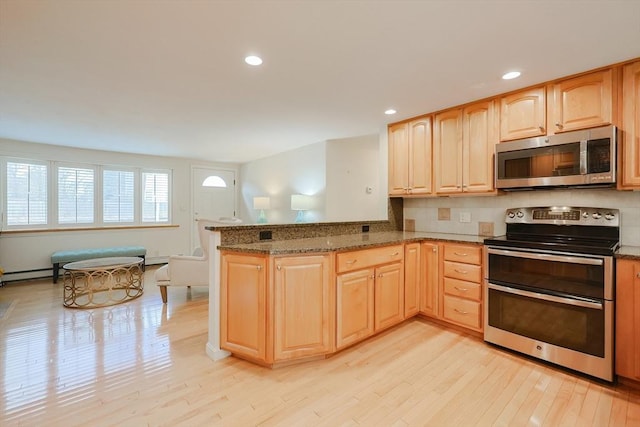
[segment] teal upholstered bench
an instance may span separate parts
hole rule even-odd
[[[143,260],[143,271],[145,264],[146,249],[142,246],[123,246],[121,247],[95,248],[59,251],[54,252],[51,256],[51,261],[53,265],[53,282],[57,283],[59,275],[60,266],[70,262],[80,261],[97,258],[116,257],[141,257]]]

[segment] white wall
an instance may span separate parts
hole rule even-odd
[[[494,235],[503,235],[506,231],[504,215],[506,209],[518,207],[555,206],[598,207],[619,209],[621,224],[621,244],[625,245],[640,246],[640,192],[617,191],[612,189],[556,189],[506,193],[500,196],[456,197],[447,197],[404,200],[404,219],[415,219],[415,231],[439,232],[465,234],[478,234],[478,222],[494,222]],[[451,221],[438,221],[438,208],[451,208]],[[467,212],[471,214],[471,223],[459,223],[460,212]]]
[[[269,223],[294,223],[296,212],[290,210],[290,194],[306,194],[315,196],[315,208],[306,214],[308,222],[387,220],[386,150],[386,128],[382,138],[379,134],[321,142],[241,165],[240,179],[242,190],[242,198],[241,217],[248,223],[256,222],[258,214],[253,208],[253,196],[269,196],[271,200],[271,209],[265,212]],[[371,187],[371,193],[366,193],[366,187]]]
[[[378,134],[353,138],[327,141],[327,186],[326,195],[325,218],[330,221],[348,221],[371,220],[381,218],[378,210],[380,198],[386,198],[386,188],[381,188],[379,184],[380,171],[378,166],[380,155]],[[371,191],[367,192],[368,187]]]
[[[297,213],[291,210],[290,198],[292,194],[304,194],[314,196],[316,204],[314,210],[307,212],[307,219],[311,222],[322,220],[321,214],[324,210],[325,203],[326,161],[326,142],[321,142],[244,164],[240,167],[241,197],[241,218],[248,223],[253,223],[257,221],[258,212],[253,209],[253,196],[270,196],[271,208],[265,212],[269,223],[293,223]]]
[[[8,272],[47,268],[51,268],[50,257],[51,253],[57,250],[126,245],[141,245],[147,247],[147,256],[150,262],[161,261],[168,255],[191,252],[191,228],[194,224],[191,211],[191,169],[192,165],[238,170],[238,166],[234,165],[146,155],[139,155],[93,150],[89,150],[0,139],[0,157],[75,162],[89,164],[168,169],[172,170],[173,187],[171,216],[173,224],[179,226],[172,228],[137,228],[122,230],[111,230],[99,229],[87,231],[47,231],[12,234],[3,233],[0,237],[0,264]],[[5,191],[2,184],[0,191]]]

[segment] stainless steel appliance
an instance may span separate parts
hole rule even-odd
[[[495,166],[496,188],[507,190],[519,190],[558,186],[563,187],[598,186],[610,186],[616,183],[616,150],[618,138],[618,129],[614,126],[596,128],[496,144]]]
[[[506,236],[485,239],[486,257],[484,336],[485,341],[511,349],[609,381],[613,381],[614,283],[615,276],[613,255],[619,244],[619,211],[615,209],[572,207],[509,208],[506,213]]]

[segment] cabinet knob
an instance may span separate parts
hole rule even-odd
[[[378,277],[381,278],[383,277],[383,273],[379,273]]]
[[[257,268],[257,269],[259,272],[262,268],[262,266],[258,265]]]
[[[560,129],[564,128],[563,127],[563,125],[559,123],[555,123],[555,126]]]
[[[539,126],[539,130],[542,132],[546,131],[545,130],[544,126]]]
[[[437,248],[435,246],[433,249],[432,247],[432,252],[436,253],[437,252]]]
[[[281,270],[281,265],[277,265],[277,270],[281,271],[279,270]]]
[[[640,280],[640,272],[637,273],[637,278],[639,278]]]

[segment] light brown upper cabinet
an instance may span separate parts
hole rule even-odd
[[[395,124],[390,126],[388,132],[389,156],[389,195],[419,195],[430,194],[432,190],[431,150],[432,142],[431,117],[425,116],[406,123]]]
[[[629,189],[640,188],[640,60],[624,66],[623,71],[623,92],[622,96],[623,108],[622,127],[623,131],[622,144],[620,145],[621,155],[621,160],[620,188],[625,189]]]
[[[613,72],[611,68],[577,77],[559,81],[553,85],[553,99],[550,103],[550,125],[549,133],[557,133],[611,124],[613,111]]]
[[[434,159],[433,163],[434,171],[435,191],[439,194],[466,193],[488,193],[494,191],[493,166],[494,145],[498,142],[496,124],[495,103],[493,100],[471,104],[461,109],[449,110],[436,115],[434,122]]]
[[[506,141],[546,135],[546,90],[544,86],[540,86],[504,96],[500,98],[501,105],[500,128],[500,141]]]

